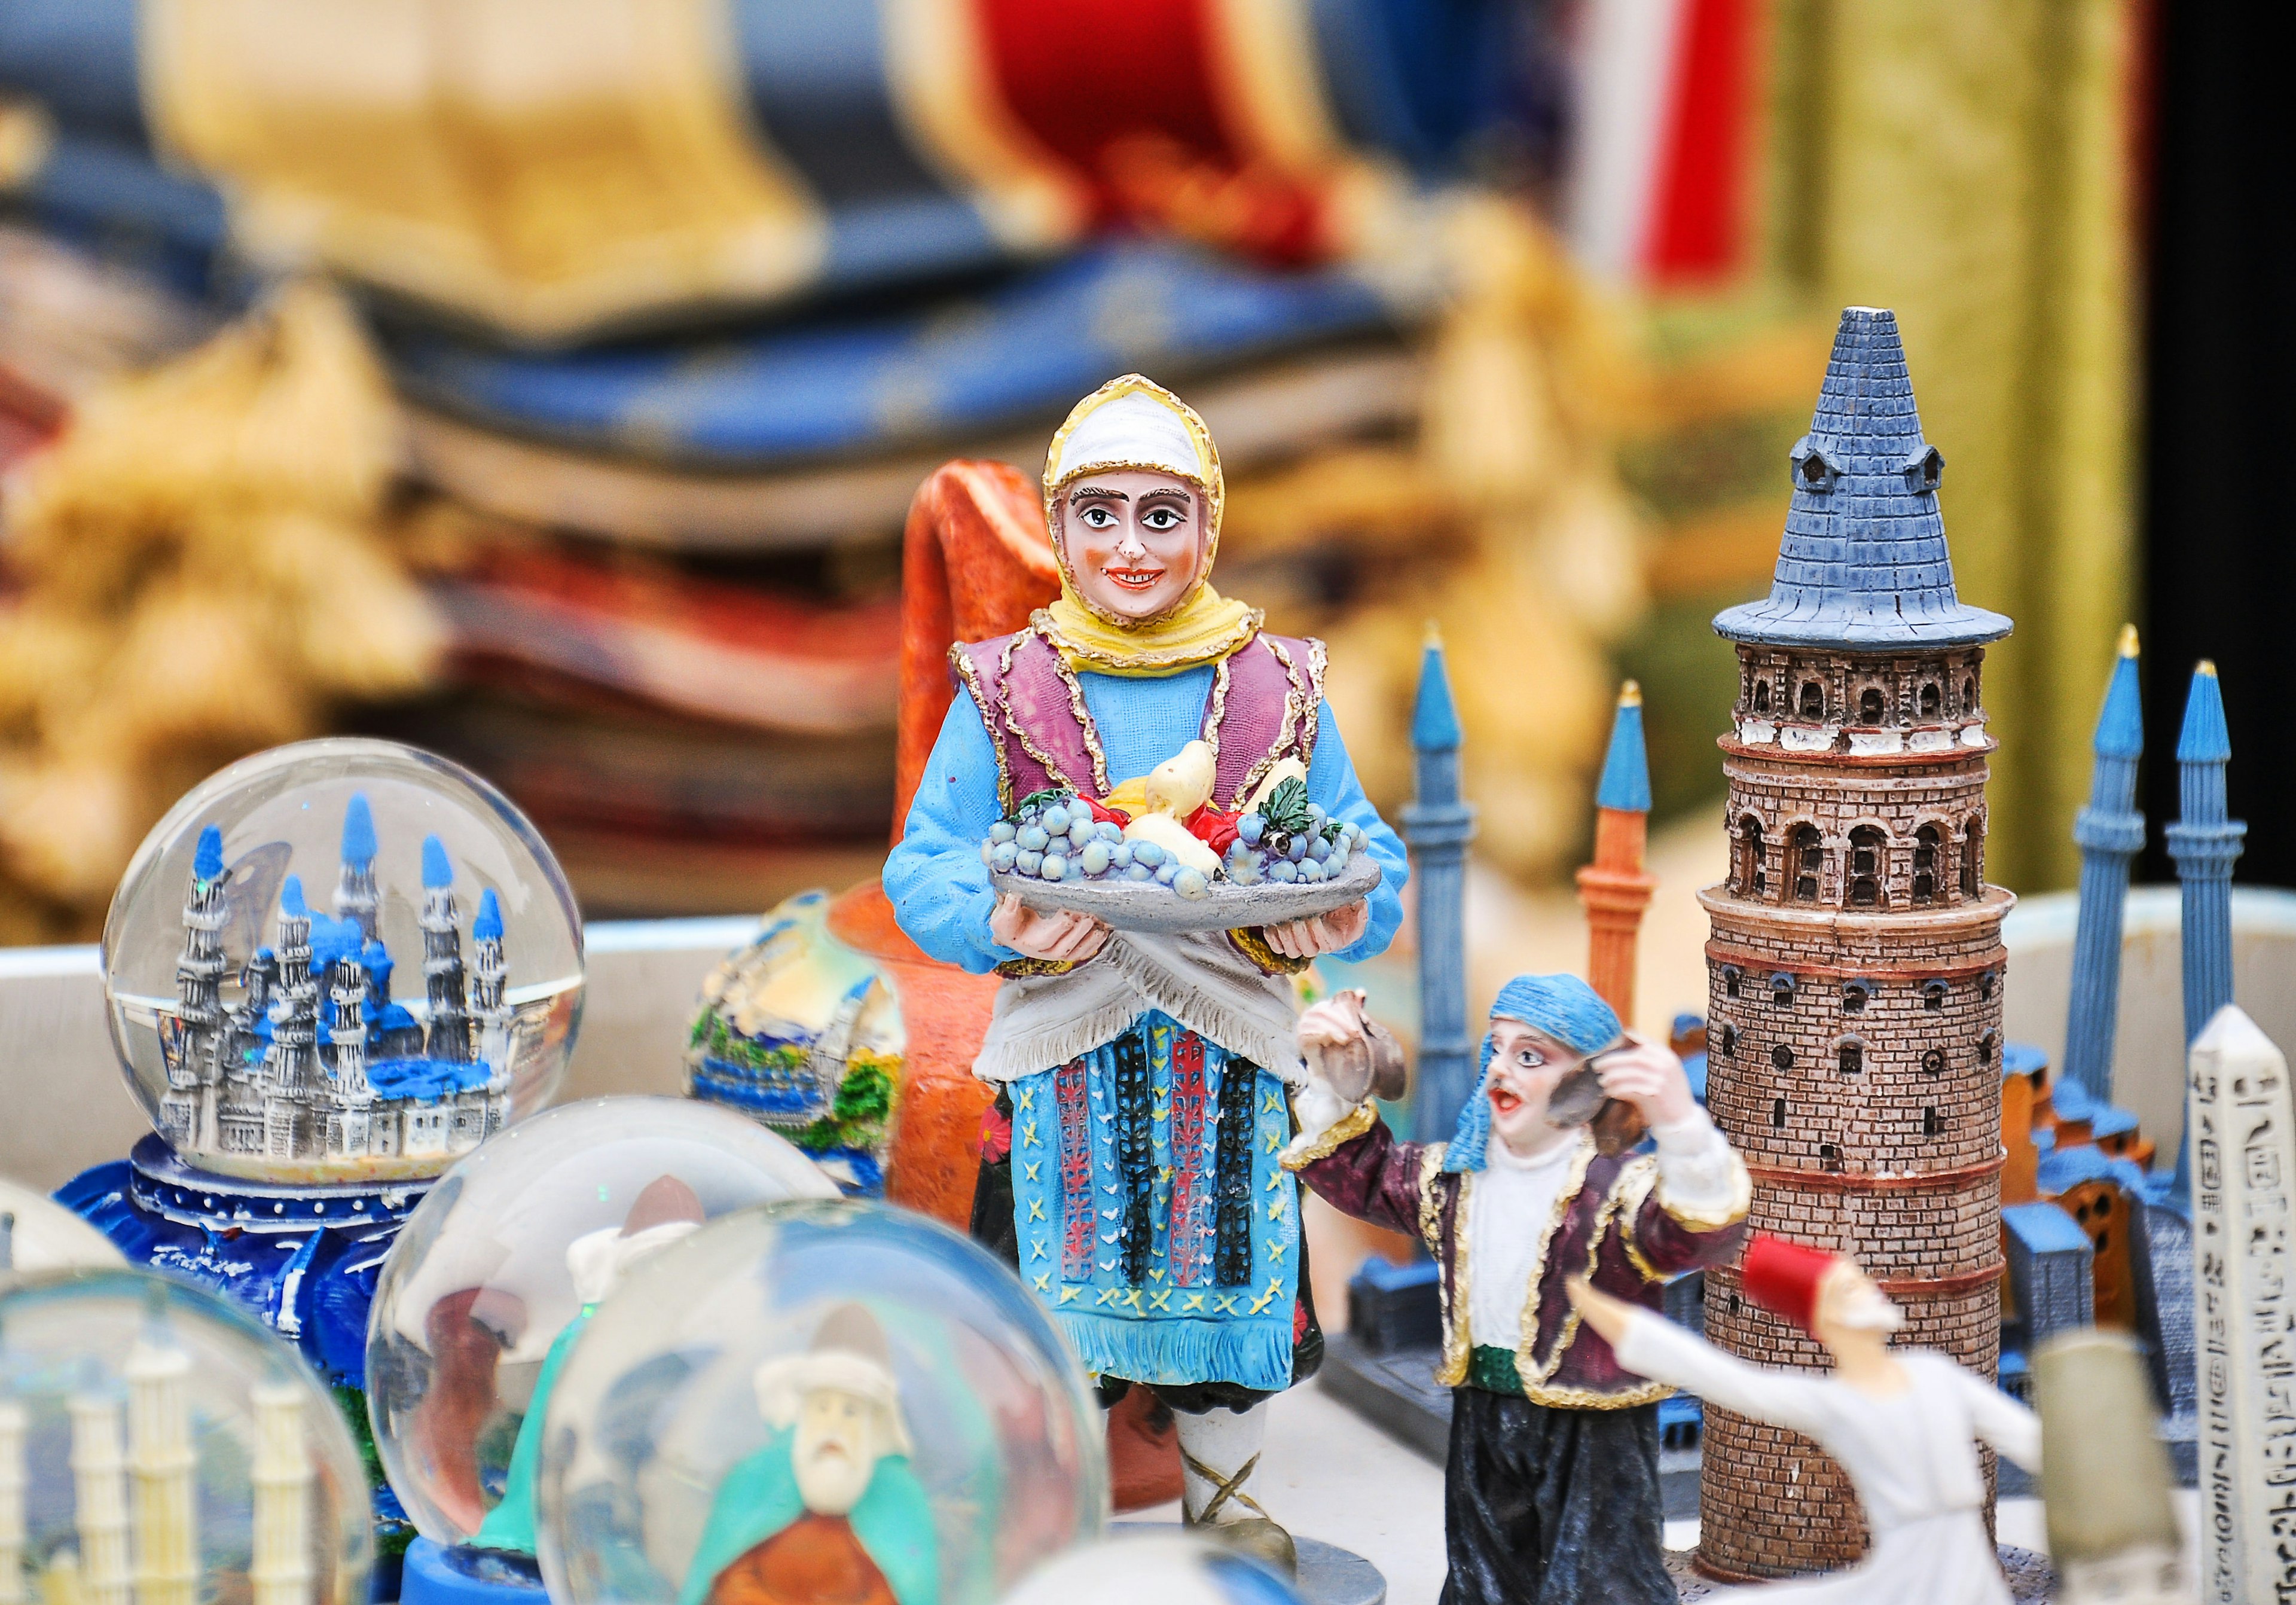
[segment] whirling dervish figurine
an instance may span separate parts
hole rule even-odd
[[[1723,1592],[1718,1597],[1762,1605],[1773,1601],[1869,1605],[2007,1605],[2012,1598],[1986,1524],[1987,1486],[1975,1444],[1980,1439],[2029,1471],[2040,1470],[2041,1429],[2032,1412],[1945,1355],[1923,1349],[1890,1350],[1888,1339],[1904,1322],[1897,1306],[1854,1260],[1759,1233],[1749,1243],[1742,1271],[1744,1297],[1808,1331],[1833,1357],[1832,1374],[1752,1366],[1659,1316],[1572,1279],[1567,1290],[1581,1319],[1609,1340],[1621,1364],[1744,1415],[1803,1434],[1841,1463],[1858,1493],[1873,1544],[1864,1562],[1849,1570],[1806,1580]],[[1791,1503],[1797,1489],[1780,1485],[1772,1495]]]

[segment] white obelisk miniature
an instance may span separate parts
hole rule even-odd
[[[311,1550],[310,1508],[315,1474],[306,1448],[302,1394],[291,1381],[273,1380],[256,1386],[251,1394],[255,1414],[253,1549],[250,1575],[253,1605],[310,1605],[315,1572]]]
[[[191,1370],[190,1355],[159,1331],[151,1331],[135,1345],[124,1368],[129,1388],[129,1463],[134,1484],[135,1605],[195,1605],[199,1572],[195,1545],[190,1412],[184,1384]]]
[[[86,1605],[129,1605],[132,1579],[129,1554],[126,1468],[120,1443],[119,1408],[115,1402],[99,1396],[80,1395],[68,1401],[73,1440],[70,1464],[74,1478],[77,1528],[80,1552],[79,1593]]]
[[[2200,1394],[2199,1459],[2201,1597],[2209,1605],[2247,1605],[2296,1594],[2296,1560],[2278,1536],[2296,1522],[2296,1242],[2292,1242],[2291,1186],[2296,1180],[2296,1123],[2284,1056],[2243,1011],[2228,1003],[2212,1018],[2189,1050],[2189,1115],[2194,1161],[2194,1280]]]
[[[23,1566],[26,1532],[25,1409],[14,1400],[0,1399],[0,1605],[20,1605],[27,1594]]]

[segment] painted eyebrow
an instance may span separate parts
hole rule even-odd
[[[1128,494],[1111,488],[1091,487],[1078,489],[1070,493],[1070,500],[1105,499],[1119,502],[1129,502]]]
[[[1193,497],[1189,490],[1176,487],[1166,487],[1146,493],[1143,499],[1144,503],[1167,499],[1177,500],[1185,504],[1193,505]]]

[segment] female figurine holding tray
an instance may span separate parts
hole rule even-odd
[[[959,687],[882,878],[902,928],[933,957],[1004,978],[975,1073],[1001,1089],[974,1209],[973,1232],[1013,1260],[1111,1398],[1142,1384],[1177,1413],[1188,1519],[1241,1546],[1287,1561],[1293,1546],[1250,1494],[1268,1396],[1312,1374],[1322,1355],[1303,1268],[1297,1184],[1276,1159],[1292,1132],[1288,1092],[1301,1080],[1293,975],[1320,954],[1357,960],[1383,951],[1400,921],[1406,854],[1362,792],[1323,693],[1323,643],[1264,633],[1260,614],[1210,587],[1224,491],[1217,449],[1199,416],[1145,378],[1128,374],[1084,399],[1052,440],[1044,480],[1045,508],[1063,581],[1061,597],[1015,635],[953,648],[950,665]],[[1285,765],[1324,819],[1357,826],[1382,877],[1368,896],[1315,915],[1263,926],[1249,920],[1252,890],[1226,885],[1197,904],[1212,927],[1171,934],[1118,928],[1078,908],[1031,908],[993,889],[982,843],[1032,795],[1052,791],[1138,808],[1139,781],[1194,743],[1212,765],[1210,811],[1233,813]]]

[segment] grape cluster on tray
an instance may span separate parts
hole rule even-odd
[[[1314,883],[1339,876],[1368,840],[1359,825],[1329,817],[1320,805],[1308,801],[1304,783],[1290,778],[1274,787],[1256,806],[1237,815],[1193,819],[1188,839],[1215,863],[1212,869],[1182,861],[1182,851],[1128,832],[1113,819],[1097,816],[1088,803],[1065,790],[1040,791],[1022,800],[1012,815],[993,824],[980,849],[983,861],[995,872],[1034,877],[1049,881],[1155,882],[1188,899],[1203,898],[1218,881],[1247,888],[1266,883]]]

